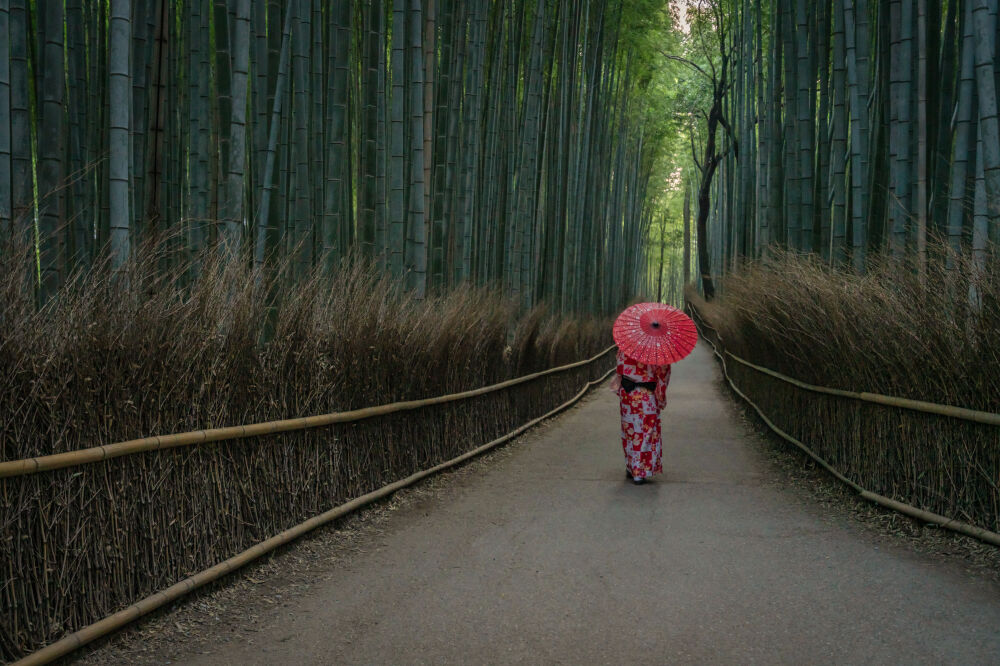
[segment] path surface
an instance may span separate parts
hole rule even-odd
[[[946,563],[888,544],[768,481],[771,473],[718,386],[718,370],[702,346],[674,370],[665,419],[665,475],[642,487],[626,482],[618,438],[616,398],[606,389],[475,478],[394,515],[376,543],[257,627],[252,644],[234,645],[187,663],[219,664],[464,663],[1000,663],[1000,589]]]

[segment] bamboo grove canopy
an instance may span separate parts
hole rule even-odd
[[[713,183],[708,237],[712,273],[726,272],[741,258],[762,257],[772,244],[819,254],[830,263],[863,272],[874,254],[912,261],[918,270],[937,258],[928,248],[945,247],[981,258],[1000,237],[1000,132],[998,126],[997,0],[708,0],[698,3],[710,48],[707,56],[727,80],[721,110],[732,131],[720,131],[720,169]]]
[[[358,251],[404,282],[418,297],[463,282],[500,287],[528,307],[543,299],[565,310],[612,311],[636,292],[651,158],[644,136],[639,64],[628,36],[644,28],[637,18],[665,5],[652,0],[147,0],[0,1],[0,96],[0,229],[34,242],[37,265],[24,270],[34,277],[43,303],[74,273],[105,256],[120,266],[146,241],[164,240],[177,266],[216,246],[264,269],[287,260],[299,276],[316,267],[332,268],[349,252]]]

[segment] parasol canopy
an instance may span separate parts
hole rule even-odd
[[[613,327],[613,337],[620,350],[627,356],[639,362],[651,365],[667,365],[680,360],[689,354],[695,346],[698,338],[694,322],[680,310],[672,306],[660,303],[641,303],[629,307],[618,316]]]

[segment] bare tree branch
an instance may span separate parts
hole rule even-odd
[[[720,114],[718,118],[719,123],[724,127],[733,145],[734,156],[739,160],[739,143],[728,121],[723,114]]]
[[[702,47],[702,51],[709,65],[712,72],[711,79],[713,83],[713,88],[717,78],[717,72],[707,44],[704,35],[704,28],[701,21],[697,21],[697,30],[699,41]]]
[[[704,169],[698,158],[697,153],[695,142],[695,134],[693,124],[689,129],[689,134],[691,146],[692,157],[695,164],[699,171],[699,172],[704,173]]]
[[[699,65],[688,59],[683,57],[667,53],[661,50],[660,51],[661,55],[670,60],[680,62],[693,68],[710,80],[712,80],[712,76],[701,67]]]

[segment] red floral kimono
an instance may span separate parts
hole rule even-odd
[[[671,365],[660,366],[646,365],[627,357],[619,350],[617,360],[617,376],[612,386],[617,392],[620,399],[622,443],[626,459],[626,468],[634,480],[643,479],[662,472],[662,450],[660,412],[666,404],[666,391],[671,371]],[[646,383],[656,382],[655,391],[637,387],[629,393],[621,386],[621,377],[626,377],[636,382]]]

